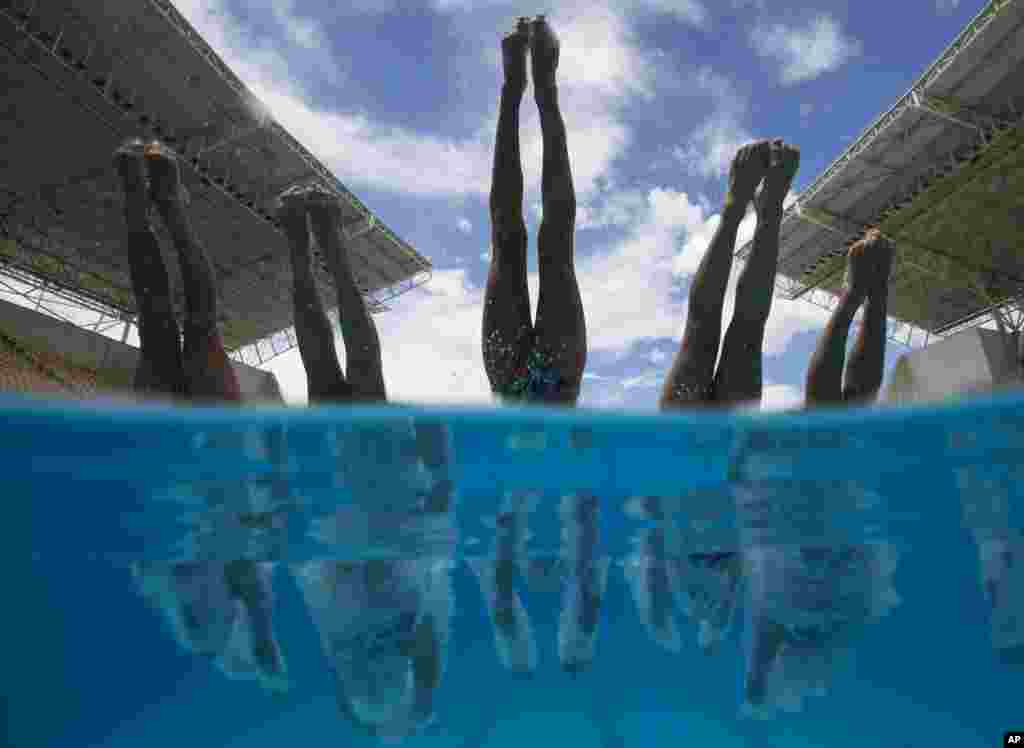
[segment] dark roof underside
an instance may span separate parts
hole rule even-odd
[[[194,225],[220,276],[225,340],[232,348],[251,343],[293,324],[287,247],[272,218],[274,196],[294,184],[319,183],[339,195],[358,283],[372,301],[400,292],[428,276],[430,263],[388,229],[315,158],[271,118],[167,0],[92,0],[73,11],[56,3],[39,3],[33,14],[21,13],[22,4],[0,8],[0,162],[0,228],[7,240],[0,261],[132,315],[135,310],[122,245],[121,199],[111,166],[111,153],[126,136],[163,137],[181,154]],[[175,262],[167,262],[175,289],[181,287]],[[334,298],[321,267],[322,297]]]

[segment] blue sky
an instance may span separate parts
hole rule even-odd
[[[498,0],[349,0],[343,3],[284,0],[175,0],[178,7],[289,131],[328,165],[378,216],[434,263],[431,284],[398,299],[377,319],[390,398],[416,402],[490,402],[480,351],[480,327],[489,245],[487,203],[500,74],[499,41],[518,15],[545,12],[562,41],[560,88],[578,199],[577,270],[586,309],[590,353],[581,406],[652,409],[684,324],[689,281],[717,222],[729,160],[739,145],[757,137],[781,137],[801,147],[802,163],[793,191],[801,191],[883,110],[895,101],[983,5],[982,0],[921,0],[841,2],[834,0],[552,0],[535,8]],[[801,401],[806,365],[828,314],[806,302],[775,299],[765,347],[765,407],[785,407]],[[531,244],[531,290],[536,304],[534,239],[539,216],[541,149],[537,113],[528,94],[522,112],[522,143]],[[296,350],[269,363],[290,402],[304,402],[307,384]],[[752,214],[741,229],[741,242],[753,232]],[[887,365],[906,349],[890,344]]]

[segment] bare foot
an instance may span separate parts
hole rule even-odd
[[[304,237],[308,244],[308,228],[305,203],[301,196],[295,188],[290,188],[279,196],[275,213],[276,217],[282,228],[289,237]]]
[[[726,198],[726,203],[745,209],[752,198],[757,187],[764,177],[769,165],[770,141],[762,140],[742,146],[735,155],[730,168],[728,192]]]
[[[868,230],[864,237],[851,246],[848,255],[848,283],[851,293],[860,296],[867,296],[887,289],[895,250],[890,240],[882,235],[876,227]]]
[[[759,212],[770,206],[780,208],[783,201],[788,193],[796,173],[799,167],[800,155],[799,149],[777,138],[769,143],[768,160],[768,166],[765,173],[763,187],[756,206]]]
[[[315,232],[319,234],[325,231],[340,232],[342,221],[342,213],[338,196],[318,186],[314,186],[309,189],[305,197],[307,211],[312,223]]]
[[[337,207],[337,197],[318,185],[298,185],[285,190],[278,198],[277,218],[287,232],[292,236],[296,232],[308,232],[307,215],[312,215],[316,207],[333,205]]]
[[[526,19],[521,18],[515,31],[503,37],[502,42],[502,54],[504,74],[504,85],[515,91],[524,92],[527,84],[526,55],[529,44],[529,29]]]
[[[176,154],[169,147],[155,140],[145,145],[144,154],[150,177],[150,198],[159,206],[165,205],[177,198],[181,199],[183,203],[187,203],[187,197],[182,182]]]
[[[535,88],[553,87],[555,83],[555,75],[559,61],[560,43],[557,37],[546,21],[544,16],[538,16],[530,23],[530,48],[533,77]]]
[[[350,278],[354,283],[348,263],[349,254],[343,231],[343,215],[338,196],[317,187],[307,198],[307,209],[316,242],[327,267],[335,276],[338,283],[339,273]]]

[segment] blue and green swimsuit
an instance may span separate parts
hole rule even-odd
[[[539,401],[554,399],[561,391],[563,383],[561,375],[553,365],[550,357],[534,348],[529,355],[525,364],[516,371],[507,386],[498,394],[507,399],[514,400]]]

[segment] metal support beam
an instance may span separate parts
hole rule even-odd
[[[910,348],[922,348],[928,345],[933,336],[930,332],[907,323],[891,318],[887,320],[886,333],[888,341]],[[809,293],[803,296],[804,301],[832,313],[837,306],[839,301],[838,297],[821,289],[812,289]],[[862,320],[862,314],[859,310],[852,324],[859,326]]]
[[[938,330],[937,334],[944,336],[950,336],[967,329],[995,324],[996,312],[1002,314],[1004,321],[1009,321],[1011,329],[1024,329],[1024,295],[1015,299],[1011,299],[1001,303],[993,305],[977,314],[973,314],[963,319],[946,325]]]
[[[38,313],[108,336],[109,331],[117,327],[127,317],[123,312],[77,295],[72,291],[8,265],[0,265],[0,297],[18,305],[29,308]]]
[[[867,225],[853,220],[839,214],[832,213],[824,209],[805,207],[799,199],[795,204],[795,216],[800,220],[817,225],[830,231],[849,237],[863,232],[867,229]]]
[[[260,121],[254,125],[246,127],[240,127],[234,126],[231,132],[220,139],[209,143],[204,143],[200,149],[195,153],[195,157],[202,159],[208,156],[212,153],[243,140],[254,134],[266,129],[266,121]]]
[[[929,104],[928,98],[916,90],[911,93],[911,102],[913,107],[928,114],[976,131],[985,140],[985,130],[979,125],[973,122],[968,121],[962,116],[957,116],[940,110]]]
[[[350,229],[346,226],[343,230],[345,239],[350,241],[360,237],[374,230],[377,226],[377,221],[375,216],[371,214],[364,219],[354,224],[354,228]]]

